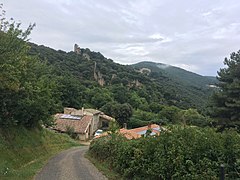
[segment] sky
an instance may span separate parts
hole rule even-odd
[[[225,57],[229,57],[230,53],[240,50],[240,0],[124,0],[29,0],[0,0],[8,18],[14,18],[17,22],[21,21],[23,30],[31,23],[37,23],[30,37],[32,42],[50,47],[57,50],[72,51],[75,43],[82,48],[88,48],[97,52],[101,52],[104,56],[122,64],[131,64],[143,61],[150,61],[174,65],[199,74],[216,76],[218,71],[223,65],[223,61]]]

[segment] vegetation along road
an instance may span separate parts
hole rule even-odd
[[[47,164],[41,171],[41,172],[36,175],[35,180],[87,180],[102,180],[107,179],[106,177],[101,174],[89,160],[84,157],[85,152],[88,150],[88,146],[80,146],[82,147],[73,148],[63,152],[52,158]]]

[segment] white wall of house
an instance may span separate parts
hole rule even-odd
[[[87,134],[78,134],[78,136],[79,140],[84,141],[86,141],[87,140],[86,135]]]

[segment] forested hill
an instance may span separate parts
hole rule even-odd
[[[137,69],[143,73],[144,73],[150,77],[154,78],[155,80],[162,81],[163,77],[168,78],[169,78],[176,84],[182,85],[184,87],[189,89],[187,90],[193,89],[191,88],[198,89],[204,91],[209,89],[209,85],[213,85],[217,83],[217,81],[216,77],[210,76],[202,76],[198,74],[182,69],[181,68],[165,64],[152,62],[145,61],[143,62],[138,63],[131,65],[136,69]]]
[[[144,62],[129,66],[130,65],[121,65],[114,62],[110,59],[105,58],[100,52],[93,52],[88,49],[81,49],[80,55],[74,52],[66,52],[59,50],[58,51],[44,46],[40,46],[31,43],[30,55],[38,55],[40,59],[45,60],[54,67],[54,71],[59,78],[60,88],[63,106],[68,106],[77,107],[86,106],[100,108],[109,102],[124,103],[129,103],[133,108],[138,109],[149,110],[152,103],[156,103],[166,105],[174,105],[180,108],[184,109],[192,107],[201,108],[205,105],[212,90],[208,85],[216,82],[210,78],[205,77],[171,66],[168,68],[161,68],[162,64],[157,64],[148,62]],[[144,67],[150,69],[152,72],[138,71]]]
[[[182,69],[178,67],[173,66],[161,63],[149,62],[150,61],[145,61],[143,62],[138,63],[131,65],[135,68],[140,70],[141,68],[146,74],[149,70],[153,73],[159,73],[159,75],[171,77],[173,79],[181,82],[182,83],[188,84],[194,86],[198,86],[205,87],[210,84],[215,84],[217,80],[216,81],[216,77],[212,76],[202,76],[198,74]]]

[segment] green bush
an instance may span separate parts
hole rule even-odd
[[[218,179],[220,164],[225,164],[226,178],[233,179],[239,178],[240,164],[240,135],[233,131],[229,131],[222,133],[217,133],[212,129],[208,128],[186,127],[175,127],[167,132],[162,132],[159,137],[145,137],[135,140],[128,140],[119,135],[115,134],[95,140],[90,146],[90,155],[101,161],[105,161],[111,165],[113,169],[121,174],[125,179],[209,179]]]
[[[66,132],[70,137],[74,139],[78,139],[78,136],[76,132],[75,134],[75,131],[74,127],[68,126],[66,128]]]

